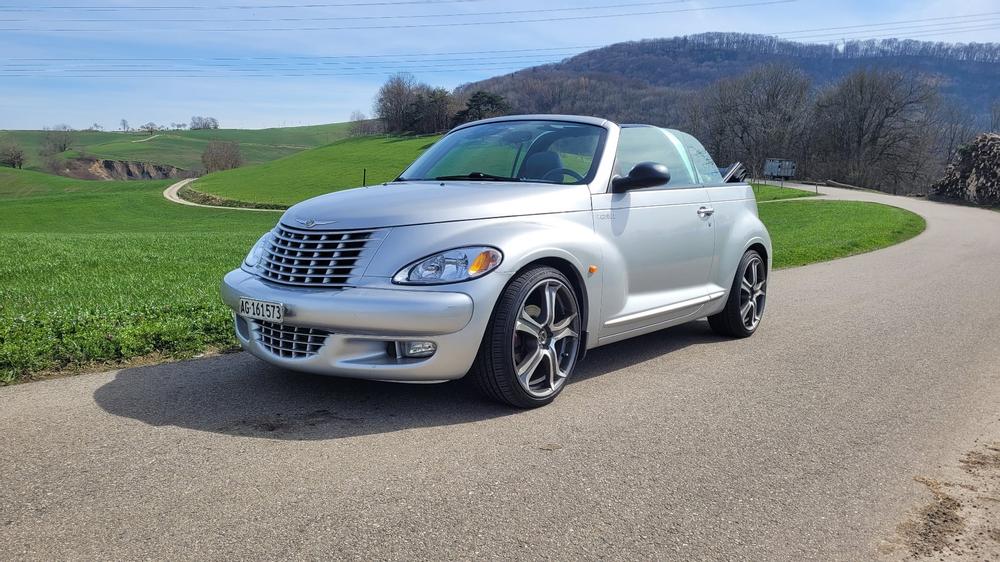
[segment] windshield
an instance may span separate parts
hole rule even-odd
[[[446,136],[419,158],[400,176],[399,180],[417,181],[434,180],[502,181],[524,181],[566,184],[581,184],[590,182],[596,173],[600,153],[604,146],[606,129],[589,124],[534,120],[530,121],[506,121],[481,124],[456,131]]]

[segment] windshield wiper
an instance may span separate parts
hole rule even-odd
[[[433,179],[438,180],[466,180],[489,181],[520,182],[521,179],[513,177],[507,177],[494,175],[481,172],[471,172],[467,174],[461,175],[440,176]]]

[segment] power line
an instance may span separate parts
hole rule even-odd
[[[977,13],[952,16],[933,17],[907,20],[901,20],[887,21],[876,23],[851,25],[847,26],[830,27],[803,29],[794,31],[778,32],[773,33],[770,35],[782,35],[795,34],[818,31],[829,31],[850,29],[876,27],[903,24],[959,19],[964,19],[976,17],[987,16],[1000,15],[1000,11]]]
[[[606,45],[583,45],[579,46],[496,50],[459,51],[428,53],[399,53],[377,54],[341,55],[322,56],[318,55],[313,56],[307,55],[275,56],[263,57],[259,56],[249,57],[172,57],[154,58],[142,57],[120,58],[92,57],[57,58],[42,58],[20,57],[9,58],[6,60],[59,61],[91,61],[95,60],[124,61],[216,61],[305,59],[344,59],[367,58],[386,58],[402,56],[441,56],[531,52],[546,51],[591,49],[599,48]]]
[[[786,35],[782,35],[782,38],[792,40],[804,37],[813,38],[831,37],[836,38],[843,38],[849,36],[864,36],[868,34],[875,33],[879,34],[900,32],[905,33],[912,31],[943,31],[956,28],[956,26],[983,25],[984,22],[1000,20],[1000,17],[991,17],[974,20],[943,22],[935,23],[912,25],[888,27],[877,29],[871,29],[842,32],[830,32],[819,34],[798,33],[794,36]]]
[[[612,14],[569,16],[527,19],[462,22],[452,22],[363,26],[335,26],[248,28],[198,28],[198,32],[222,33],[241,32],[279,32],[290,31],[295,32],[318,31],[360,31],[398,29],[437,28],[445,27],[497,25],[535,23],[562,21],[574,21],[683,13],[700,12],[793,3],[799,0],[768,0],[716,6],[706,6],[666,10],[658,10]],[[83,30],[70,28],[29,29],[13,28],[0,28],[3,32],[19,32],[94,33],[129,33],[159,31],[163,29],[110,28],[104,29],[89,29]]]
[[[409,70],[421,72],[465,72],[473,69],[524,69],[525,65],[548,64],[559,62],[584,50],[600,47],[596,45],[560,47],[419,53],[396,53],[324,56],[189,57],[131,58],[75,57],[71,58],[8,58],[8,63],[0,64],[0,77],[52,77],[79,78],[105,76],[122,77],[256,77],[377,75]],[[894,21],[778,32],[774,34],[791,40],[804,41],[826,37],[890,33],[898,39],[996,29],[1000,24],[984,24],[997,20],[998,11],[973,14]],[[442,58],[463,55],[495,55],[490,57],[458,58]],[[74,65],[65,63],[96,63],[96,67]],[[708,7],[715,10],[735,6]],[[187,63],[203,63],[164,65],[160,63]],[[941,22],[928,25],[922,22]],[[784,2],[760,2],[766,4]],[[126,64],[130,61],[142,64]],[[157,68],[149,63],[160,64]]]
[[[69,64],[44,61],[5,63],[0,64],[0,72],[5,68],[29,68],[63,70],[71,70],[81,68],[99,69],[134,68],[191,68],[242,69],[261,67],[267,68],[280,67],[334,67],[349,68],[361,65],[367,68],[377,68],[389,65],[414,64],[426,66],[430,63],[443,63],[434,66],[467,65],[483,64],[484,60],[481,56],[476,58],[453,58],[397,60],[383,61],[254,61],[247,65],[239,61],[221,62],[212,62],[200,64],[186,64],[173,61],[164,61],[151,64],[147,63],[129,62],[78,61]],[[493,57],[490,62],[503,62],[509,64],[521,64],[563,60],[567,55],[552,54],[546,55],[539,54],[511,57]]]
[[[246,61],[269,60],[335,60],[372,59],[402,57],[438,57],[442,56],[545,52],[558,51],[583,51],[607,46],[608,45],[576,45],[560,47],[545,47],[514,49],[475,50],[467,51],[387,53],[371,54],[262,56],[236,57],[8,57],[12,61],[202,61]],[[864,28],[871,28],[871,31],[892,31],[892,29],[881,30],[872,28],[894,26],[900,24],[963,19],[1000,15],[1000,12],[984,12],[964,15],[888,21],[878,23],[779,31],[768,34],[792,40],[799,40],[799,37],[789,37],[793,35],[802,35],[802,38],[816,38],[822,35],[805,35],[809,32],[833,31]],[[858,32],[848,32],[848,34],[869,33],[865,30]],[[842,33],[830,34],[830,36],[843,37]],[[953,25],[967,22],[952,22]]]
[[[895,33],[887,35],[850,38],[849,41],[861,41],[869,39],[911,39],[923,37],[930,37],[940,35],[950,35],[958,33],[965,33],[977,31],[984,31],[996,29],[1000,29],[1000,24],[991,24],[993,25],[975,26],[960,28],[947,28],[943,30],[937,30],[899,34]],[[825,42],[829,42],[828,38]]]
[[[232,72],[289,71],[297,71],[310,70],[276,63],[268,68],[241,67],[236,65],[209,65],[201,67],[186,67],[182,66],[166,67],[151,67],[147,65],[127,65],[83,66],[63,68],[56,68],[42,64],[21,63],[2,65],[0,73],[17,73],[29,71],[56,73],[96,72],[121,73],[129,72],[138,73],[171,72],[183,71],[200,73],[225,71]],[[441,64],[424,64],[413,66],[409,64],[406,68],[417,70],[446,67],[478,67],[484,64],[484,60],[477,60],[470,62],[445,62]],[[545,58],[535,58],[522,61],[485,61],[486,64],[522,65],[527,64],[547,64],[559,61],[563,59]],[[385,70],[386,66],[401,63],[393,62],[381,66],[363,65],[347,66],[331,70]]]
[[[421,5],[450,4],[480,2],[485,0],[384,0],[353,3],[310,3],[255,5],[220,5],[210,6],[200,5],[172,6],[158,5],[136,6],[112,6],[108,5],[82,6],[42,5],[29,8],[6,6],[0,6],[0,12],[37,12],[61,10],[114,12],[129,11],[212,11],[235,10],[286,9],[308,9],[346,7],[365,7]]]
[[[332,77],[384,75],[389,75],[399,72],[406,72],[406,68],[392,70],[338,73],[265,73],[241,75],[227,74],[208,75],[204,74],[180,73],[172,75],[163,75],[159,74],[147,75],[115,76],[119,78],[169,78],[173,79],[182,78],[271,78],[294,77]],[[445,69],[433,69],[421,71],[421,73],[446,73],[467,72],[475,70],[519,70],[525,67],[518,65],[487,66],[478,65],[474,67],[457,69],[453,68]],[[44,78],[109,78],[106,74],[77,75],[65,74],[22,74],[13,73],[1,75],[3,77]]]
[[[519,60],[503,60],[502,56],[494,60],[472,59],[433,59],[416,61],[373,61],[267,62],[249,66],[236,63],[214,63],[202,65],[190,65],[170,63],[155,65],[132,63],[118,63],[104,64],[92,61],[68,66],[46,62],[31,62],[7,63],[0,65],[0,77],[31,74],[38,76],[52,76],[57,75],[72,76],[83,74],[103,73],[109,76],[138,75],[153,75],[167,73],[185,73],[195,75],[205,75],[212,72],[217,76],[244,76],[256,73],[294,72],[304,75],[323,75],[349,73],[355,71],[395,72],[403,69],[416,72],[445,68],[456,71],[480,69],[485,65],[521,68],[555,63],[566,59],[560,55],[536,56]]]
[[[377,20],[474,17],[483,16],[497,16],[603,10],[624,8],[689,3],[693,0],[659,0],[655,1],[636,2],[579,7],[545,8],[522,10],[512,10],[460,13],[443,13],[404,15],[333,16],[325,17],[283,17],[227,19],[227,21],[235,23],[319,21],[354,21]],[[115,22],[124,23],[200,23],[206,21],[202,18],[157,18],[153,20],[146,18],[115,18]],[[102,19],[45,19],[44,22],[72,22],[77,23],[92,22],[107,23]],[[34,20],[25,19],[0,19],[0,22],[17,23],[26,23]]]

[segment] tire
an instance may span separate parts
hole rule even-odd
[[[520,408],[535,408],[551,403],[561,392],[574,370],[582,341],[582,316],[576,293],[569,279],[556,269],[544,265],[523,271],[505,288],[495,307],[470,375],[482,392],[492,399]]]
[[[766,263],[761,255],[755,250],[748,250],[743,256],[737,269],[725,308],[719,313],[708,317],[711,328],[720,335],[737,338],[745,338],[753,335],[760,323],[766,303],[767,277],[768,273]]]

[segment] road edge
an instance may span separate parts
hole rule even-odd
[[[193,182],[198,178],[189,178],[177,182],[167,187],[163,192],[163,197],[173,203],[194,207],[222,210],[247,211],[258,212],[284,212],[284,209],[263,209],[243,207],[231,207],[207,205],[193,202],[184,199],[179,196],[179,191]]]

